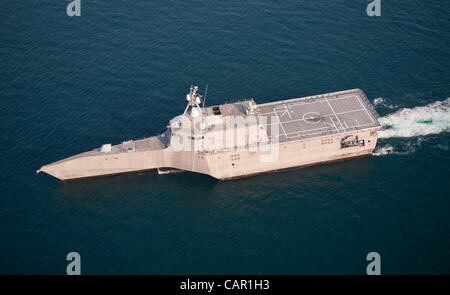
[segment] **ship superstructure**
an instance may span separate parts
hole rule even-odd
[[[209,175],[218,179],[229,179],[301,166],[305,166],[372,154],[377,142],[377,132],[381,127],[377,119],[378,115],[362,91],[358,89],[272,102],[259,105],[252,99],[205,107],[205,98],[199,94],[198,86],[191,86],[189,92],[186,96],[187,103],[184,113],[170,120],[166,132],[160,135],[138,140],[125,141],[117,145],[105,144],[101,147],[44,166],[36,172],[42,171],[63,180],[155,169],[159,171],[185,170]]]

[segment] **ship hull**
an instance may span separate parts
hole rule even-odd
[[[166,132],[161,135],[135,141],[126,141],[119,145],[112,146],[107,144],[98,149],[71,157],[42,167],[38,172],[42,171],[62,180],[67,180],[165,168],[189,171],[204,174],[220,180],[232,179],[270,172],[371,155],[377,144],[377,132],[381,127],[377,119],[378,114],[360,89],[356,89],[308,97],[286,100],[256,105],[253,100],[215,106],[201,110],[204,121],[195,123],[195,119],[188,116],[186,122],[179,116],[174,118]],[[229,126],[232,119],[239,118],[248,120],[239,126],[233,123],[228,129],[214,129],[218,126]],[[244,141],[236,141],[229,145],[227,139],[237,139],[239,134],[244,135]],[[193,134],[195,124],[203,130],[201,134]]]
[[[237,178],[283,170],[308,166],[330,162],[345,160],[359,157],[372,155],[377,142],[377,129],[356,132],[351,134],[358,136],[359,140],[364,140],[366,145],[343,148],[341,146],[341,140],[346,134],[338,134],[334,136],[327,136],[301,141],[285,143],[278,146],[278,155],[274,161],[261,161],[262,156],[267,156],[267,153],[244,151],[235,151],[224,154],[214,156],[209,159],[210,167],[210,175],[218,179],[224,180]]]
[[[347,161],[360,158],[368,157],[372,156],[372,152],[363,152],[365,153],[360,153],[344,157],[339,157],[333,160],[329,160],[296,166],[265,171],[242,175],[226,178],[219,179],[222,181],[233,180],[238,179],[255,176],[266,174],[291,171],[318,165],[323,165],[331,163],[346,161]]]
[[[101,154],[80,156],[70,159],[70,158],[42,167],[39,172],[43,171],[61,180],[68,180],[151,170],[161,168],[171,168],[205,174],[220,180],[226,180],[300,167],[302,167],[371,155],[377,143],[376,129],[350,133],[367,143],[363,146],[341,148],[341,140],[347,134],[337,134],[333,136],[325,136],[279,144],[266,148],[267,152],[246,150],[236,150],[207,155],[193,152],[177,152],[169,148],[157,150],[140,152],[134,152],[106,155]],[[264,161],[264,157],[270,158],[271,153],[274,158]]]

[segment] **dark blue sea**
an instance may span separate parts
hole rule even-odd
[[[450,6],[448,1],[436,0],[381,1],[381,16],[370,17],[365,13],[369,0],[207,1],[81,0],[81,16],[67,17],[66,7],[71,1],[40,1],[4,0],[0,3],[0,147],[0,274],[66,274],[66,254],[73,251],[81,254],[81,274],[366,274],[366,255],[373,250],[381,255],[381,274],[450,274],[450,133]],[[252,97],[259,103],[356,88],[361,88],[375,107],[384,126],[374,156],[236,180],[219,182],[207,176],[190,173],[159,175],[153,171],[65,182],[35,171],[45,164],[110,143],[117,144],[124,140],[142,138],[162,133],[169,120],[184,111],[186,94],[191,83],[208,88],[207,105]]]

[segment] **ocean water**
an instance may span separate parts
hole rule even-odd
[[[381,272],[387,274],[450,274],[450,186],[449,182],[450,6],[444,1],[382,1],[381,17],[369,17],[366,13],[367,0],[215,1],[106,1],[82,0],[81,17],[66,16],[67,1],[17,1],[0,1],[0,109],[1,123],[0,188],[0,274],[66,274],[66,254],[76,250],[81,256],[83,274],[364,274],[367,266],[366,254],[375,250],[381,257]],[[45,174],[34,174],[42,165],[109,143],[161,134],[170,119],[184,111],[186,90],[194,83],[200,86],[209,85],[207,104],[219,104],[227,101],[251,97],[258,103],[356,88],[363,89],[376,108],[385,127],[372,157],[223,182],[192,173],[161,175],[151,172],[82,180],[63,183]]]

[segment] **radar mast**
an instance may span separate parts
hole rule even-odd
[[[199,94],[198,90],[198,86],[193,86],[191,85],[190,89],[190,93],[186,95],[186,99],[188,103],[183,114],[184,115],[186,114],[189,108],[190,107],[191,107],[190,116],[194,117],[198,117],[202,115],[202,108],[199,106],[201,105],[203,96]]]

